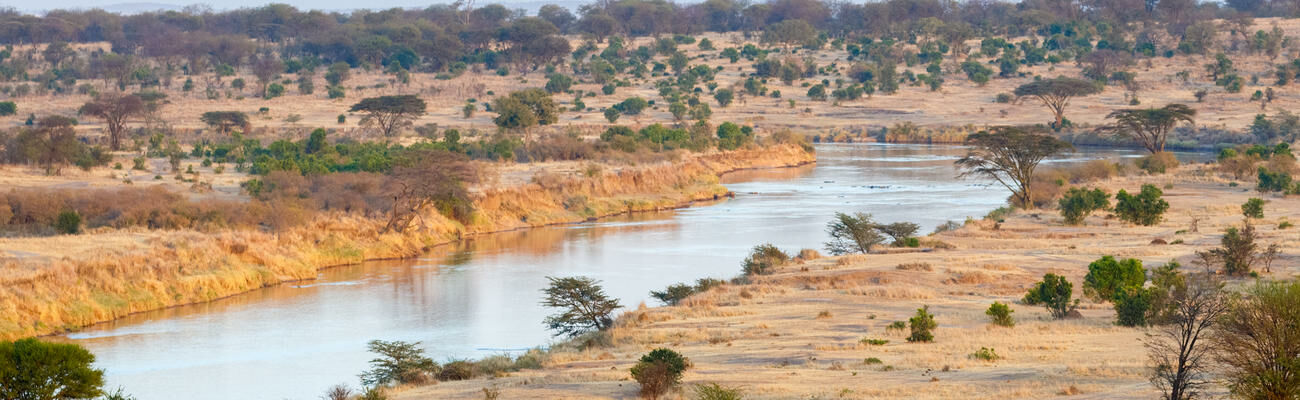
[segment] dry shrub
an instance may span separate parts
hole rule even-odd
[[[1070,182],[1075,183],[1083,183],[1107,179],[1117,176],[1119,172],[1117,165],[1112,162],[1104,160],[1093,160],[1069,169]]]
[[[822,310],[824,311],[820,311],[816,317],[818,319],[828,319],[833,317],[832,313],[828,310]]]
[[[990,283],[995,281],[995,277],[987,273],[980,271],[958,271],[956,272],[950,271],[954,276],[944,281],[945,284],[955,284],[976,285]]]
[[[796,258],[797,260],[802,261],[808,261],[815,260],[821,258],[821,254],[817,250],[805,248],[806,249],[801,249]]]
[[[1254,155],[1240,154],[1239,155],[1224,159],[1218,161],[1218,170],[1222,173],[1231,175],[1234,179],[1241,180],[1256,173],[1256,164],[1261,160]]]
[[[896,268],[900,270],[923,271],[932,271],[932,268],[931,264],[922,262],[914,262],[910,263],[905,263],[899,264]]]
[[[1297,169],[1296,159],[1293,157],[1285,155],[1275,155],[1268,160],[1266,168],[1270,171],[1275,172],[1284,172],[1288,174],[1295,174]]]
[[[189,229],[209,230],[232,227],[254,227],[267,222],[275,213],[264,205],[235,201],[209,200],[193,201],[159,186],[143,188],[128,188],[95,190],[77,189],[15,189],[0,196],[0,205],[6,205],[10,215],[8,219],[0,221],[0,225],[10,230],[19,230],[36,233],[45,233],[43,229],[53,223],[58,213],[65,210],[74,210],[81,215],[87,228],[106,227],[120,228],[141,227],[152,229]]]
[[[1175,168],[1180,165],[1177,159],[1171,152],[1159,152],[1140,158],[1135,161],[1135,165],[1139,168],[1152,174],[1162,174],[1171,169]]]
[[[542,137],[532,142],[522,150],[516,152],[520,157],[521,161],[561,161],[590,159],[598,153],[596,146],[591,142],[586,141],[574,135],[562,134],[550,134]]]
[[[1049,208],[1053,206],[1057,199],[1063,195],[1066,190],[1065,185],[1069,178],[1059,171],[1051,171],[1050,173],[1044,174],[1035,174],[1030,183],[1030,190],[1031,202],[1038,208]]]

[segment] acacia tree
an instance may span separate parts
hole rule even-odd
[[[1030,190],[1030,183],[1037,165],[1046,158],[1072,148],[1070,144],[1050,136],[1032,133],[1020,128],[1012,127],[996,127],[991,132],[985,131],[968,136],[967,143],[974,146],[966,156],[956,161],[956,166],[962,171],[957,177],[962,178],[975,176],[992,178],[1010,190],[1018,206],[1028,209],[1033,208]]]
[[[426,103],[416,95],[394,95],[366,98],[355,104],[348,110],[352,112],[362,112],[366,114],[361,123],[373,123],[377,125],[385,137],[390,136],[399,128],[411,124],[414,119],[426,112]]]
[[[97,96],[80,107],[79,114],[92,116],[105,120],[110,138],[110,148],[115,151],[120,150],[122,136],[125,130],[125,124],[129,118],[145,114],[149,109],[146,103],[138,94],[105,93]]]
[[[388,176],[385,187],[389,188],[392,205],[384,230],[402,232],[410,226],[412,221],[423,216],[423,211],[431,207],[436,208],[439,212],[463,223],[467,223],[473,211],[467,186],[479,181],[477,171],[464,155],[442,150],[414,150],[400,158]]]
[[[228,134],[234,127],[239,127],[246,132],[251,130],[251,124],[247,114],[237,111],[210,111],[203,114],[199,119],[210,127],[215,129],[222,134]]]
[[[1212,275],[1204,274],[1191,277],[1172,287],[1168,294],[1167,322],[1149,331],[1144,343],[1153,367],[1150,382],[1162,391],[1162,398],[1166,400],[1183,400],[1198,397],[1200,389],[1209,384],[1207,376],[1211,347],[1201,340],[1208,340],[1210,330],[1228,309],[1228,303],[1222,295],[1222,284],[1214,280]]]
[[[613,311],[621,306],[618,301],[607,296],[597,281],[587,277],[567,277],[563,278],[547,277],[551,284],[541,291],[545,294],[541,303],[543,306],[561,309],[559,313],[547,317],[544,322],[557,335],[576,336],[586,332],[603,330],[612,326],[613,322],[611,315]]]
[[[1075,97],[1086,96],[1100,93],[1102,88],[1094,82],[1080,79],[1064,77],[1058,77],[1053,79],[1046,79],[1034,81],[1020,86],[1015,89],[1014,94],[1019,97],[1031,96],[1039,100],[1053,112],[1055,119],[1055,128],[1060,129],[1064,120],[1064,112],[1070,100]]]
[[[1106,117],[1116,121],[1099,129],[1100,132],[1106,132],[1114,135],[1128,137],[1139,143],[1152,154],[1164,151],[1165,145],[1168,135],[1177,124],[1181,122],[1194,123],[1195,110],[1183,104],[1169,104],[1160,108],[1115,110]]]

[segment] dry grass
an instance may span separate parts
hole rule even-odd
[[[1171,237],[1190,222],[1179,210],[1203,210],[1215,204],[1238,205],[1254,194],[1200,179],[1201,167],[1184,167],[1173,175],[1160,177],[1176,184],[1165,197],[1172,205],[1167,221],[1153,227],[1091,225],[1067,228],[1051,217],[1034,218],[1024,213],[1007,218],[1000,231],[976,224],[937,237],[957,245],[957,249],[924,253],[879,254],[826,258],[783,268],[751,285],[733,286],[703,295],[710,303],[708,312],[697,312],[688,307],[649,308],[637,312],[670,314],[672,319],[651,318],[615,328],[616,343],[608,360],[559,362],[544,370],[524,372],[494,381],[505,393],[532,398],[627,398],[635,396],[635,385],[627,385],[627,368],[648,349],[668,346],[690,358],[695,366],[685,374],[684,384],[710,382],[745,388],[746,398],[765,399],[805,398],[974,399],[1035,398],[1082,395],[1098,398],[1139,399],[1157,396],[1145,378],[1147,357],[1139,344],[1143,330],[1116,326],[1110,305],[1084,302],[1081,320],[1052,321],[1044,309],[1017,304],[1027,287],[1048,271],[1064,275],[1078,286],[1089,262],[1105,254],[1140,253],[1145,264],[1160,264],[1175,258],[1187,266],[1197,246],[1149,246],[1152,236]],[[938,323],[933,344],[906,343],[907,331],[886,329],[892,322],[905,320],[926,304]],[[397,399],[475,398],[483,381],[420,387],[396,394]],[[1176,235],[1189,242],[1215,244],[1222,227],[1239,221],[1239,215],[1204,215],[1199,232]],[[1011,304],[1018,322],[1014,329],[991,325],[984,311],[993,300]],[[1300,219],[1300,206],[1274,200],[1268,210],[1270,218]],[[1149,178],[1121,177],[1098,183],[1110,190],[1135,188]],[[1286,258],[1274,264],[1273,277],[1288,277],[1300,272],[1300,266]],[[1286,232],[1259,225],[1264,240],[1292,243]],[[970,357],[981,348],[995,349],[1000,358],[991,362]],[[911,264],[940,265],[930,273],[897,266]],[[863,338],[889,341],[879,345],[864,344]],[[1020,242],[1011,250],[1000,250],[1009,241]],[[1081,249],[1061,252],[1074,244]]]

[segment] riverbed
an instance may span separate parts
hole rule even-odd
[[[439,247],[419,259],[367,263],[324,270],[316,280],[272,287],[209,303],[142,313],[63,336],[97,354],[97,366],[106,369],[109,389],[120,387],[140,400],[185,399],[318,399],[327,387],[341,383],[359,387],[358,374],[367,367],[366,342],[373,339],[417,341],[438,361],[517,352],[553,341],[541,322],[549,311],[537,304],[547,276],[588,276],[602,281],[605,290],[627,307],[659,305],[648,296],[650,290],[703,277],[726,279],[739,274],[741,260],[754,245],[770,242],[792,253],[802,248],[822,249],[825,225],[835,212],[866,212],[881,222],[911,221],[920,224],[924,234],[943,222],[977,218],[1006,203],[1007,190],[987,180],[956,180],[953,162],[967,151],[963,147],[942,145],[820,144],[817,164],[796,168],[744,171],[723,177],[736,198],[674,211],[636,214],[586,223],[480,236],[458,245]],[[1086,148],[1047,162],[1044,166],[1141,156],[1137,151]]]

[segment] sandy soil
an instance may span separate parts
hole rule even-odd
[[[956,248],[923,252],[843,256],[787,266],[749,286],[728,285],[692,298],[679,307],[640,308],[625,313],[612,333],[617,344],[613,348],[555,355],[544,370],[525,371],[494,378],[444,383],[399,391],[397,399],[483,398],[482,388],[497,388],[504,398],[634,398],[638,387],[627,372],[637,357],[656,347],[670,347],[690,358],[694,366],[685,374],[684,386],[712,382],[742,389],[748,398],[1046,398],[1070,394],[1074,398],[1153,398],[1157,394],[1146,381],[1146,353],[1139,343],[1144,329],[1115,327],[1112,307],[1083,300],[1082,319],[1054,321],[1043,308],[1012,304],[1018,324],[1012,329],[991,325],[983,312],[992,301],[1015,302],[1046,272],[1063,274],[1074,283],[1077,297],[1088,263],[1104,255],[1141,259],[1149,269],[1175,259],[1186,269],[1196,269],[1192,252],[1216,246],[1224,228],[1242,223],[1239,205],[1256,194],[1191,166],[1174,175],[1120,178],[1100,185],[1111,190],[1136,190],[1142,183],[1171,184],[1165,196],[1172,206],[1165,221],[1154,227],[1131,226],[1104,215],[1093,215],[1083,227],[1066,227],[1053,211],[1023,213],[1007,218],[998,230],[988,221],[977,221],[955,231],[932,236]],[[1265,219],[1255,222],[1265,241],[1293,250],[1298,243],[1294,231],[1277,229],[1279,221],[1300,219],[1300,206],[1290,200],[1269,197]],[[905,343],[903,332],[885,329],[892,321],[904,321],[927,304],[939,323],[934,344]],[[1266,277],[1289,278],[1300,272],[1295,254],[1285,254]],[[969,355],[983,347],[993,348],[1003,359],[992,362],[972,359]],[[905,263],[927,263],[931,270],[899,269]],[[879,347],[859,342],[865,338],[889,340]],[[1199,232],[1186,232],[1197,217]],[[1152,245],[1155,238],[1179,244]],[[669,398],[691,397],[683,392]]]

